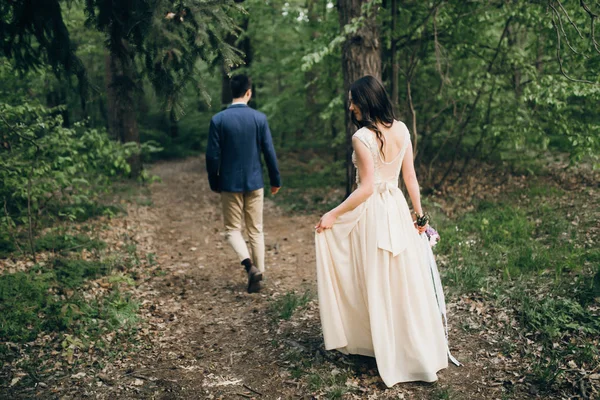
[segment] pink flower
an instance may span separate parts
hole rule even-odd
[[[440,235],[439,234],[435,229],[430,226],[428,226],[425,232],[428,238],[431,247],[435,246],[440,239]]]

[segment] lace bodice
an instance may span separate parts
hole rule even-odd
[[[359,129],[353,136],[362,141],[370,151],[373,158],[374,166],[374,183],[376,186],[384,183],[389,183],[397,186],[399,175],[401,171],[402,164],[406,150],[410,142],[410,135],[405,124],[401,123],[402,132],[405,136],[402,148],[398,154],[390,162],[385,162],[382,158],[380,151],[380,144],[374,132],[366,128]],[[354,165],[358,170],[356,154],[353,151],[352,159]],[[356,175],[356,183],[360,186],[360,178],[358,172]]]

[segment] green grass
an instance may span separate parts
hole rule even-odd
[[[0,275],[0,341],[25,342],[35,339],[41,332],[84,332],[89,335],[96,331],[98,326],[117,327],[131,325],[136,319],[134,311],[137,306],[128,298],[121,296],[116,287],[108,297],[91,300],[85,299],[78,289],[88,280],[109,274],[113,268],[109,263],[98,261],[88,261],[75,259],[57,258],[46,266],[35,265],[30,271]]]
[[[73,289],[82,285],[86,280],[95,278],[109,274],[112,269],[112,265],[99,261],[90,261],[76,259],[58,258],[53,260],[51,269],[47,272],[53,274],[56,281],[56,286],[59,288],[66,288]],[[41,269],[42,273],[45,270]]]
[[[499,307],[513,309],[521,332],[536,343],[532,348],[509,342],[517,340],[507,331],[506,353],[522,351],[530,363],[527,377],[545,392],[568,387],[566,376],[568,370],[567,363],[571,361],[589,371],[600,362],[600,352],[593,342],[600,334],[600,319],[595,311],[600,294],[600,252],[596,244],[588,244],[587,230],[596,223],[596,216],[588,212],[578,212],[577,203],[588,199],[573,199],[573,195],[551,185],[534,183],[528,188],[502,194],[499,198],[479,202],[474,210],[463,215],[453,221],[443,220],[438,225],[442,239],[434,250],[443,261],[446,268],[442,268],[444,282],[452,294],[480,292]]]
[[[295,292],[289,292],[270,303],[269,309],[272,316],[277,319],[289,320],[297,309],[303,307],[311,301],[312,297],[311,292],[307,290],[304,294],[300,295]]]
[[[315,392],[324,392],[325,399],[342,399],[345,394],[349,392],[351,388],[345,385],[348,375],[346,372],[340,372],[336,375],[332,375],[331,371],[323,371],[319,373],[313,373],[309,375],[309,388]]]
[[[508,280],[530,275],[551,273],[558,278],[566,272],[581,272],[583,266],[593,262],[600,257],[597,249],[593,249],[580,245],[577,236],[581,229],[575,229],[561,208],[553,207],[550,199],[545,199],[546,203],[533,202],[529,205],[513,204],[501,201],[493,203],[488,201],[481,202],[475,211],[463,216],[452,224],[447,222],[441,225],[440,232],[442,239],[435,251],[450,258],[450,266],[447,276],[450,286],[466,291],[473,290],[486,286],[486,281],[491,277],[499,277]]]
[[[520,312],[518,314],[520,323],[529,331],[534,332],[538,335],[538,339],[542,339],[551,341],[567,337],[571,337],[575,334],[580,333],[594,335],[600,334],[600,319],[592,315],[576,300],[564,297],[554,296],[549,296],[542,299],[533,298],[527,295],[522,295],[522,297],[517,299],[521,302],[517,308]]]
[[[34,240],[34,248],[36,253],[46,251],[55,252],[65,256],[70,252],[80,252],[84,250],[92,251],[103,250],[107,244],[100,240],[90,238],[89,236],[82,234],[75,234],[65,233],[63,229],[56,229]],[[13,239],[8,239],[3,242],[0,239],[0,258],[6,258],[13,254],[20,248],[21,251],[30,252],[30,246],[27,237],[22,235],[18,238],[19,246],[16,245]]]
[[[50,251],[54,252],[71,251],[76,251],[78,252],[84,249],[91,250],[102,250],[107,246],[103,241],[92,239],[86,235],[78,234],[74,235],[57,232],[49,233],[39,238],[35,242],[35,247],[36,251]]]
[[[347,379],[351,376],[351,372],[345,369],[340,369],[334,365],[329,363],[320,365],[316,364],[313,355],[296,349],[292,349],[283,354],[283,359],[286,363],[292,379],[300,379],[306,382],[310,391],[314,394],[319,392],[320,398],[331,399],[341,399],[347,393],[354,392],[354,388],[346,385]]]
[[[6,364],[27,374],[16,384],[15,389],[34,386],[48,377],[47,363],[60,363],[62,371],[67,374],[79,367],[100,369],[113,359],[123,354],[130,345],[135,345],[133,334],[139,325],[138,304],[130,295],[120,290],[119,282],[131,283],[122,272],[117,280],[109,280],[113,286],[100,292],[92,292],[86,281],[110,273],[112,266],[105,262],[76,260],[60,258],[43,267],[36,265],[29,271],[0,275],[0,369],[4,368]],[[11,383],[0,375],[0,386],[6,387]],[[87,356],[93,352],[93,357]]]
[[[455,398],[455,396],[453,396],[452,392],[449,388],[445,388],[437,387],[437,384],[436,387],[433,391],[431,397],[433,399],[446,400],[450,400]]]
[[[40,319],[37,315],[48,307],[52,301],[48,293],[49,286],[46,280],[42,278],[38,279],[32,274],[18,272],[13,274],[8,274],[0,276],[0,341],[22,342],[34,339],[42,328]]]

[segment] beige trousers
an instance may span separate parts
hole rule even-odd
[[[221,194],[226,235],[227,240],[237,254],[241,262],[247,258],[251,259],[256,267],[263,273],[265,269],[264,261],[265,257],[265,250],[263,228],[263,207],[264,193],[263,188],[255,191],[242,193],[222,192]],[[244,220],[252,254],[252,258],[242,234],[242,223]]]

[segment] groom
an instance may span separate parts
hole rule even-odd
[[[263,230],[263,182],[261,152],[267,165],[272,194],[276,194],[282,186],[271,135],[265,114],[251,108],[247,105],[252,95],[252,84],[250,78],[244,75],[233,76],[230,84],[233,97],[233,102],[228,108],[213,116],[211,120],[206,155],[206,165],[211,190],[221,194],[224,219],[227,240],[237,254],[248,275],[248,293],[258,292],[265,268],[265,250]],[[242,222],[244,220],[252,253],[252,258],[242,235]]]

